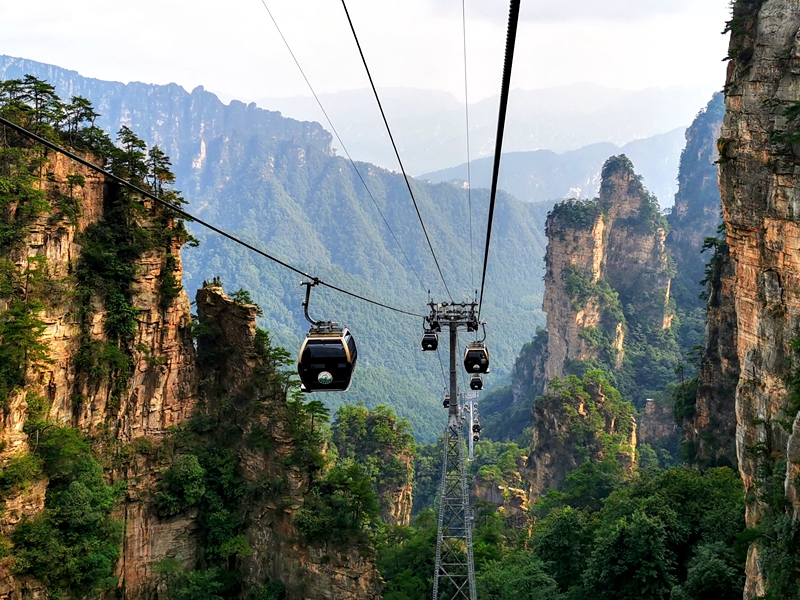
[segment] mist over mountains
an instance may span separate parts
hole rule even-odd
[[[424,313],[429,288],[435,300],[447,300],[401,175],[369,163],[357,163],[374,199],[374,204],[349,162],[335,153],[332,136],[319,123],[298,121],[236,100],[227,105],[201,87],[189,92],[177,85],[124,84],[82,77],[78,72],[22,59],[0,56],[0,78],[8,79],[30,74],[53,83],[62,97],[81,95],[91,100],[102,115],[97,124],[113,135],[122,125],[128,125],[149,144],[158,144],[171,157],[178,188],[182,190],[193,213],[296,266],[347,289],[413,312]],[[312,298],[311,314],[316,318],[333,318],[350,326],[357,335],[360,353],[359,372],[351,391],[324,399],[332,406],[362,401],[369,406],[386,402],[411,421],[418,439],[429,442],[439,434],[443,376],[437,358],[418,350],[423,322],[320,289]],[[493,364],[489,386],[504,379],[512,369],[516,355],[543,321],[541,310],[545,217],[553,202],[525,202],[502,192],[498,198],[483,314],[490,324],[488,342],[492,346]],[[191,231],[202,241],[198,249],[184,249],[185,285],[190,297],[206,278],[221,276],[227,290],[248,289],[265,312],[260,324],[271,332],[275,341],[294,352],[308,327],[302,313],[299,277],[195,226]],[[473,234],[470,242],[467,191],[460,185],[414,180],[412,186],[455,301],[468,299],[480,284],[480,265],[489,191],[472,186]],[[590,190],[583,182],[594,158],[616,151],[600,143],[576,163],[574,185]],[[563,196],[556,183],[561,176],[555,171],[553,180],[526,200],[545,198],[552,190]],[[377,203],[404,249],[400,250],[376,209]],[[666,146],[674,145],[681,132],[673,132],[664,137]],[[517,157],[510,155],[508,173],[513,175]],[[521,192],[528,184],[523,179],[515,183]],[[656,141],[644,145],[657,149]]]
[[[603,141],[622,147],[630,142],[687,127],[711,96],[707,86],[679,86],[632,91],[608,88],[592,83],[581,83],[537,90],[513,89],[509,98],[508,121],[504,144],[504,153],[546,149],[560,154]],[[465,106],[452,95],[444,92],[403,88],[381,88],[379,92],[406,169],[413,174],[428,173],[466,163]],[[352,156],[391,169],[397,169],[397,164],[371,90],[364,89],[318,95]],[[491,97],[472,103],[470,107],[471,157],[477,159],[493,155],[497,121],[498,97]],[[314,98],[301,96],[284,98],[264,98],[257,101],[258,106],[281,112],[286,117],[318,121],[328,126]],[[678,149],[675,159],[674,179],[677,173]]]
[[[620,147],[609,142],[599,143],[559,154],[549,150],[504,153],[498,186],[519,199],[530,202],[545,202],[559,198],[594,198],[599,191],[602,165],[608,157],[617,154],[624,154],[630,158],[643,178],[644,186],[658,198],[662,209],[672,206],[677,188],[677,174],[681,152],[685,145],[685,128],[679,128],[667,133],[631,142]],[[467,164],[463,163],[454,167],[420,175],[420,179],[436,183],[447,181],[462,185],[468,178]],[[493,158],[489,157],[471,161],[471,179],[473,188],[489,187],[491,183]]]

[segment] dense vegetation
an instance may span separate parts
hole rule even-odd
[[[181,244],[190,238],[181,223],[156,210],[154,219],[145,219],[146,207],[140,198],[111,185],[102,219],[84,230],[79,239],[84,252],[66,273],[57,273],[44,256],[29,256],[22,248],[31,226],[47,214],[48,225],[76,224],[82,214],[77,191],[86,184],[84,176],[72,171],[59,180],[46,151],[5,127],[0,132],[0,300],[5,308],[0,314],[0,398],[4,411],[36,379],[38,367],[51,361],[48,345],[41,340],[47,310],[72,303],[82,331],[76,362],[78,378],[94,386],[111,381],[112,400],[118,399],[132,369],[138,310],[132,303],[132,284],[136,274],[134,263],[148,250]],[[49,406],[44,398],[30,391],[26,392],[27,417],[24,430],[34,442],[30,452],[11,456],[0,470],[0,493],[4,498],[46,483],[44,510],[32,517],[23,517],[2,545],[4,554],[11,548],[13,572],[38,578],[52,597],[87,597],[117,584],[113,573],[121,551],[122,524],[110,517],[126,486],[124,481],[109,483],[108,472],[119,467],[120,456],[133,452],[106,435],[105,427],[89,438],[77,430],[48,420]],[[86,99],[74,96],[67,104],[56,96],[54,87],[33,77],[0,82],[0,115],[51,140],[90,154],[116,173],[158,193],[165,201],[176,204],[183,202],[171,186],[174,180],[168,158],[155,146],[149,151],[130,129],[123,127],[115,144],[93,123],[98,115]],[[93,340],[89,332],[92,315],[101,305],[106,311],[104,326],[107,341]],[[78,410],[84,397],[76,394],[73,405]]]
[[[305,271],[353,291],[414,312],[424,313],[429,288],[434,298],[448,301],[401,175],[364,163],[357,163],[371,193],[409,259],[409,265],[348,160],[336,155],[330,135],[318,123],[293,121],[276,113],[234,101],[227,106],[200,89],[188,94],[176,86],[118,86],[61,72],[58,80],[107,110],[93,122],[113,137],[126,124],[149,144],[157,145],[174,159],[173,169],[191,205],[190,211]],[[328,291],[316,290],[312,299],[311,315],[345,322],[355,333],[360,350],[359,373],[349,393],[322,397],[332,411],[342,404],[388,405],[411,422],[415,438],[428,443],[438,436],[440,373],[437,358],[419,351],[420,322]],[[492,382],[508,373],[530,327],[541,323],[542,265],[545,244],[542,209],[500,193],[495,218],[496,234],[506,240],[491,251],[484,312],[489,322],[489,339],[495,361]],[[221,274],[232,289],[246,288],[265,311],[258,324],[271,332],[277,344],[296,350],[309,325],[302,315],[302,293],[296,275],[189,223],[202,246],[183,250],[185,287],[191,297],[207,277]],[[473,296],[467,191],[452,185],[412,181],[415,195],[455,301]],[[472,190],[475,249],[484,234],[479,225],[486,222],[488,191]]]
[[[736,473],[724,467],[705,472],[679,467],[663,470],[643,470],[627,483],[616,478],[615,470],[590,462],[568,477],[561,491],[553,491],[531,506],[531,519],[525,527],[506,517],[493,506],[479,503],[474,538],[479,597],[488,599],[639,600],[643,598],[663,599],[730,600],[741,597],[748,536],[744,534],[744,502],[742,485]],[[435,543],[435,514],[429,510],[420,511],[410,528],[392,527],[380,541],[380,569],[387,581],[386,600],[422,600],[431,596]]]
[[[554,223],[557,223],[559,227],[569,227],[578,230],[592,228],[597,222],[598,218],[605,212],[603,206],[596,200],[567,199],[555,205],[549,214],[552,218]]]
[[[502,507],[478,500],[474,505],[478,513],[473,537],[479,597],[499,600],[524,599],[551,600],[730,599],[741,597],[747,546],[752,534],[744,529],[744,490],[737,473],[725,467],[704,471],[682,467],[659,468],[659,461],[640,457],[640,467],[630,472],[629,424],[634,410],[605,379],[602,372],[594,371],[584,381],[572,376],[556,384],[547,396],[537,399],[537,410],[555,412],[568,437],[552,441],[574,456],[578,465],[557,489],[551,489],[530,504],[516,508],[509,495],[523,480],[520,470],[525,452],[513,443],[478,442],[472,470],[477,488],[494,485],[504,490]],[[412,526],[390,528],[379,539],[379,565],[388,585],[384,598],[395,600],[421,600],[430,596],[433,574],[435,512],[429,508],[419,508]],[[429,462],[436,464],[436,452],[424,447],[417,454],[417,476],[426,476]],[[614,434],[602,433],[615,420],[624,426]],[[432,499],[424,478],[423,496]],[[605,400],[598,403],[600,386]],[[433,454],[433,460],[419,460]],[[549,453],[558,452],[552,444]]]
[[[344,405],[337,410],[332,426],[332,440],[338,453],[337,462],[352,470],[354,465],[368,477],[378,496],[382,514],[387,517],[393,507],[392,496],[405,488],[410,489],[413,476],[413,453],[415,444],[410,432],[410,425],[406,419],[398,419],[393,410],[380,404],[370,411],[363,405]]]
[[[291,521],[303,546],[319,547],[364,546],[372,534],[383,526],[381,516],[396,488],[410,482],[413,445],[409,422],[398,418],[390,408],[378,407],[371,412],[363,406],[340,407],[331,428],[325,404],[298,393],[296,379],[286,367],[292,362],[287,351],[274,346],[267,332],[257,329],[255,349],[259,362],[253,377],[233,402],[218,388],[207,383],[204,393],[206,399],[191,422],[175,430],[169,440],[157,449],[155,456],[165,465],[153,500],[160,516],[166,518],[192,511],[199,529],[201,557],[195,569],[187,571],[175,561],[162,561],[159,568],[172,600],[200,597],[212,600],[245,593],[258,600],[279,600],[286,595],[281,583],[266,581],[259,590],[245,589],[242,580],[242,564],[253,551],[245,535],[253,517],[253,506],[277,505],[278,519]],[[210,326],[200,325],[194,329],[198,337],[198,360],[214,382],[225,371],[228,352]],[[255,455],[263,458],[266,468],[255,478],[245,475],[244,459],[252,462]],[[273,436],[271,423],[283,422],[283,435],[280,442]],[[288,443],[291,451],[276,463],[276,447]],[[289,476],[305,478],[299,489],[290,489]],[[242,291],[233,294],[243,302],[249,301],[249,294]]]
[[[113,573],[121,551],[122,523],[112,518],[111,514],[125,489],[125,483],[110,485],[105,481],[103,467],[94,455],[88,442],[74,429],[51,426],[40,431],[40,441],[33,456],[41,465],[41,475],[49,478],[44,510],[32,518],[23,518],[11,535],[14,561],[13,569],[17,574],[31,575],[42,582],[53,598],[67,595],[74,597],[87,597],[97,590],[113,588],[118,580]]]

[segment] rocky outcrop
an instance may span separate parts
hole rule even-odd
[[[29,226],[25,244],[9,256],[20,273],[32,270],[44,259],[50,293],[40,317],[46,327],[40,340],[47,344],[49,360],[36,365],[26,388],[12,396],[4,413],[2,439],[5,443],[2,457],[30,449],[30,441],[22,431],[26,418],[26,397],[45,397],[50,421],[78,428],[91,435],[109,434],[113,453],[136,439],[158,439],[188,418],[195,407],[197,384],[192,343],[186,328],[191,320],[188,296],[182,291],[166,307],[160,301],[159,287],[168,249],[175,258],[175,270],[180,278],[179,246],[155,248],[141,256],[131,302],[137,311],[131,374],[118,398],[112,392],[114,377],[99,379],[88,377],[77,363],[82,332],[76,303],[69,290],[75,285],[73,271],[81,255],[80,234],[103,217],[108,190],[101,176],[58,155],[51,155],[41,184],[52,204],[63,193],[68,176],[81,176],[85,183],[71,190],[80,209],[72,220],[55,209],[43,213]],[[148,507],[147,482],[156,478],[157,468],[142,456],[114,473],[114,477],[134,482],[118,513],[126,525],[123,557],[118,567],[121,585],[126,585],[134,597],[140,597],[138,584],[153,585],[152,563],[174,552],[181,553],[191,539],[189,522],[162,524]],[[30,517],[43,509],[46,486],[38,485],[5,502],[9,508],[19,503],[24,509],[5,511],[0,524],[6,530],[24,513]],[[105,342],[104,324],[109,315],[99,298],[94,298],[88,337],[95,342]],[[151,214],[144,227],[163,227],[153,216],[158,212],[149,207]],[[0,300],[0,311],[8,306]]]
[[[682,430],[677,426],[674,414],[674,407],[671,398],[661,398],[657,400],[648,398],[638,416],[637,438],[638,450],[637,456],[641,458],[645,445],[653,450],[660,466],[665,467],[677,464],[681,454]],[[641,462],[646,467],[646,459]]]
[[[389,524],[408,526],[411,521],[411,512],[413,504],[413,456],[409,453],[399,457],[405,477],[399,480],[378,487],[377,492],[381,506],[380,516],[382,521]]]
[[[382,587],[370,549],[362,541],[340,540],[335,544],[306,544],[292,522],[308,490],[308,474],[300,468],[288,469],[280,459],[292,451],[294,442],[285,430],[286,391],[263,375],[271,369],[254,351],[256,307],[232,301],[218,287],[208,286],[197,295],[200,326],[215,334],[213,353],[201,344],[202,358],[195,351],[189,300],[183,289],[176,289],[165,299],[165,277],[181,282],[180,235],[166,237],[169,243],[146,245],[133,261],[129,311],[133,316],[130,343],[110,342],[107,324],[115,315],[100,292],[78,287],[76,270],[81,263],[87,231],[107,217],[119,191],[92,172],[55,155],[48,157],[39,184],[52,205],[26,226],[23,242],[6,254],[18,277],[27,282],[31,272],[44,272],[41,294],[44,308],[36,317],[42,321],[47,358],[29,366],[25,388],[7,397],[0,415],[0,467],[5,467],[12,458],[36,451],[38,438],[25,432],[32,402],[45,409],[39,418],[81,430],[102,459],[106,477],[127,490],[114,515],[124,526],[121,555],[115,571],[119,581],[118,593],[132,600],[150,600],[162,593],[157,563],[169,558],[188,570],[201,566],[197,514],[192,508],[170,517],[160,516],[153,502],[173,434],[195,414],[199,402],[230,401],[256,397],[267,405],[258,422],[241,413],[239,424],[244,434],[259,424],[275,442],[274,455],[250,452],[242,446],[240,461],[245,480],[257,483],[269,475],[289,483],[280,503],[260,502],[251,507],[245,535],[253,551],[239,570],[254,588],[267,581],[282,582],[290,599],[372,600],[378,598]],[[46,477],[7,492],[0,518],[0,534],[8,535],[22,518],[37,515],[44,507],[48,483]],[[0,597],[48,597],[38,582],[15,576],[9,559],[0,562]],[[138,234],[168,231],[176,225],[160,210],[144,202],[144,208],[133,212]],[[86,350],[115,349],[114,357],[125,357],[123,365],[110,367]],[[67,196],[77,209],[70,214],[58,208]],[[0,314],[9,308],[11,295],[0,298]],[[81,185],[67,186],[68,176],[81,178]]]
[[[212,284],[197,291],[197,316],[205,331],[198,341],[199,371],[204,382],[205,396],[212,414],[223,409],[233,399],[233,424],[239,440],[245,440],[257,430],[266,433],[271,441],[269,453],[255,449],[243,442],[235,444],[244,478],[253,488],[268,482],[282,481],[285,488],[281,495],[263,494],[246,510],[248,525],[245,534],[252,552],[243,559],[242,569],[247,589],[256,589],[266,581],[280,582],[286,587],[287,598],[333,600],[378,600],[382,585],[376,569],[374,555],[367,546],[338,540],[323,542],[305,543],[293,520],[304,503],[304,497],[310,482],[308,472],[296,466],[287,467],[298,442],[289,433],[285,391],[281,394],[282,383],[264,375],[265,360],[256,351],[256,306],[236,302],[226,296],[221,287]],[[258,404],[258,410],[253,410],[252,403]]]
[[[695,397],[686,397],[687,405],[679,408],[686,443],[685,454],[688,462],[702,467],[719,466],[733,466],[737,464],[736,436],[737,423],[735,403],[736,391],[740,371],[737,350],[737,326],[734,291],[736,281],[733,264],[726,242],[720,241],[714,249],[714,254],[709,265],[710,273],[708,284],[706,319],[706,343],[697,374]]]
[[[486,479],[479,476],[474,478],[472,483],[471,504],[474,505],[478,501],[495,506],[499,515],[512,527],[518,530],[523,528],[530,518],[529,512],[530,506],[528,499],[528,493],[522,486],[522,482],[517,482],[519,487],[500,483],[491,479]]]
[[[677,427],[675,423],[671,404],[667,403],[661,404],[652,399],[647,399],[639,421],[638,432],[638,441],[652,446],[657,445],[659,446],[670,443],[671,439],[677,437]]]
[[[615,460],[630,474],[636,463],[637,427],[634,410],[606,380],[599,371],[592,371],[582,381],[574,376],[552,382],[546,394],[538,399],[533,408],[533,429],[530,453],[522,474],[527,482],[531,500],[537,498],[549,488],[558,488],[570,473],[588,461],[596,463],[609,459]]]
[[[686,146],[682,154],[678,179],[679,187],[674,206],[666,218],[671,228],[666,243],[677,268],[672,288],[680,323],[678,335],[683,352],[688,354],[701,345],[705,347],[697,367],[696,379],[691,379],[691,373],[681,373],[690,380],[677,390],[676,418],[681,422],[684,438],[683,456],[689,463],[704,467],[736,464],[734,391],[738,377],[738,361],[735,350],[735,322],[733,292],[733,268],[723,234],[718,231],[722,222],[718,180],[718,141],[725,112],[723,94],[716,94],[705,109],[700,112],[686,134]]]
[[[577,298],[575,292],[576,282],[587,282],[593,286],[600,281],[606,257],[607,225],[606,216],[598,206],[574,203],[576,210],[585,210],[586,214],[578,215],[563,209],[564,205],[557,205],[550,214],[547,222],[548,248],[546,256],[545,294],[543,300],[543,309],[547,316],[547,359],[544,364],[544,379],[548,381],[563,375],[567,366],[567,361],[580,361],[598,357],[596,348],[581,335],[588,328],[598,329],[602,321],[602,310],[598,299],[587,294],[585,298]],[[607,327],[615,331],[619,323],[609,323]]]
[[[794,374],[792,341],[800,328],[800,227],[798,216],[800,208],[800,155],[798,109],[800,98],[800,45],[797,34],[800,24],[800,4],[789,0],[740,0],[734,4],[726,92],[726,114],[719,143],[720,159],[720,186],[728,245],[733,271],[730,283],[733,308],[720,313],[720,329],[734,340],[738,372],[735,391],[736,447],[740,472],[747,492],[747,525],[753,527],[785,512],[793,520],[800,518],[798,479],[800,472],[800,413],[792,401],[788,383]],[[762,596],[776,571],[770,571],[758,544],[752,545],[747,564],[746,598]],[[766,492],[769,472],[780,481],[786,504],[771,505]]]
[[[679,306],[685,309],[704,308],[704,304],[700,296],[703,289],[701,282],[705,277],[704,266],[710,257],[701,255],[706,238],[716,236],[718,228],[722,221],[718,181],[718,151],[717,146],[725,110],[723,95],[717,92],[708,104],[697,116],[686,132],[686,145],[682,153],[678,177],[679,189],[675,196],[675,203],[667,217],[670,229],[667,239],[667,245],[676,267],[676,273],[673,281],[672,294]]]
[[[636,343],[672,344],[661,339],[662,333],[671,327],[669,260],[665,246],[666,226],[655,199],[644,189],[629,160],[622,156],[609,159],[604,166],[600,197],[592,201],[569,200],[556,205],[548,216],[547,229],[548,241],[543,309],[547,314],[546,335],[539,337],[517,361],[512,387],[515,401],[542,393],[551,379],[573,373],[581,375],[589,368],[601,366],[611,372],[626,370],[633,373],[639,368],[627,354],[632,343],[627,339],[631,331],[636,331]],[[634,374],[619,383],[630,399],[644,405],[644,386],[633,386]]]

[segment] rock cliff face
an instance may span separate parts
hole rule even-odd
[[[736,1],[731,22],[730,60],[726,88],[726,114],[720,138],[720,187],[732,270],[720,280],[725,302],[734,301],[719,313],[719,340],[732,339],[736,354],[735,361],[719,352],[718,363],[738,367],[735,391],[736,445],[739,466],[747,492],[747,520],[749,527],[763,526],[782,518],[795,522],[800,518],[800,413],[789,384],[794,375],[795,353],[791,344],[800,329],[800,241],[800,186],[798,121],[800,94],[800,47],[797,34],[800,24],[800,4],[789,0]],[[768,587],[780,591],[780,571],[771,568],[766,549],[769,537],[751,547],[747,568],[746,598],[762,596]]]
[[[622,400],[619,394],[597,370],[589,373],[583,381],[574,376],[569,377],[563,382],[553,383],[545,395],[538,398],[533,407],[533,436],[530,453],[523,475],[528,483],[531,500],[535,499],[549,488],[558,488],[565,480],[568,475],[586,462],[600,463],[607,459],[616,459],[629,474],[634,467],[637,440],[635,412],[630,404]]]
[[[672,294],[680,307],[703,308],[703,303],[699,297],[702,290],[701,281],[704,277],[704,264],[708,262],[708,256],[702,258],[701,254],[705,238],[717,235],[717,230],[722,221],[718,182],[718,157],[717,143],[725,111],[723,95],[717,92],[708,104],[697,116],[686,132],[686,145],[682,153],[678,177],[679,189],[675,197],[675,203],[667,218],[670,228],[666,242],[676,266],[676,274],[673,281]]]
[[[673,414],[673,408],[671,403],[658,404],[654,399],[647,399],[639,421],[638,432],[638,442],[651,445],[675,445],[678,437],[678,431]]]
[[[120,317],[99,290],[84,295],[85,258],[86,231],[109,217],[119,190],[92,173],[59,156],[46,156],[37,185],[50,207],[39,212],[22,231],[21,241],[3,254],[3,281],[23,282],[0,290],[0,310],[6,324],[17,297],[27,299],[35,278],[44,303],[34,316],[43,323],[39,340],[46,345],[45,358],[28,364],[24,389],[13,389],[4,403],[0,424],[0,468],[37,450],[40,435],[26,428],[34,400],[45,412],[36,418],[81,430],[104,461],[105,477],[127,489],[113,515],[123,524],[123,544],[115,571],[121,597],[138,600],[158,598],[162,579],[156,571],[157,562],[171,559],[189,569],[197,568],[201,554],[196,515],[191,509],[170,517],[160,516],[153,503],[170,438],[196,414],[197,404],[256,397],[268,406],[257,423],[240,414],[239,426],[245,434],[258,424],[271,435],[273,451],[254,452],[240,447],[240,463],[245,481],[260,481],[268,475],[289,482],[281,504],[263,500],[250,507],[245,535],[252,549],[241,567],[246,583],[254,588],[269,580],[284,584],[288,598],[373,599],[379,597],[381,584],[370,553],[359,543],[342,540],[337,546],[305,544],[292,521],[308,490],[308,473],[287,467],[279,459],[292,451],[292,441],[286,432],[286,399],[272,383],[256,385],[256,375],[265,371],[265,360],[253,353],[256,307],[231,302],[219,288],[208,287],[198,294],[199,325],[212,332],[216,349],[226,348],[215,360],[199,360],[194,348],[189,298],[180,287],[165,292],[165,281],[181,282],[180,235],[168,236],[166,245],[156,244],[140,253],[131,264],[133,276],[130,292],[130,344],[110,343],[111,321]],[[0,533],[9,536],[20,521],[43,513],[49,481],[41,479],[4,491],[4,510],[0,515]],[[0,597],[49,597],[37,580],[15,575],[12,556],[0,562]],[[147,202],[134,219],[140,232],[170,232],[176,224]],[[4,225],[23,215],[23,202],[3,197]]]
[[[241,559],[246,589],[256,589],[267,581],[282,582],[289,598],[340,600],[379,599],[381,585],[372,554],[367,548],[344,541],[305,543],[295,523],[295,519],[304,502],[310,481],[309,473],[298,466],[287,467],[298,444],[290,432],[291,427],[282,385],[265,373],[265,359],[257,351],[255,319],[258,307],[235,302],[226,296],[220,286],[204,286],[197,294],[198,322],[206,328],[198,341],[199,370],[209,413],[229,413],[226,422],[238,440],[234,445],[239,458],[244,479],[251,487],[268,486],[280,481],[285,488],[281,494],[264,494],[256,498],[246,510],[246,537],[252,552]],[[270,441],[268,450],[246,443],[247,439],[266,433]]]
[[[697,375],[695,399],[687,398],[690,404],[678,410],[678,416],[682,418],[682,425],[687,445],[686,456],[689,462],[700,466],[737,465],[736,435],[737,423],[735,404],[736,390],[740,372],[736,341],[737,337],[736,303],[734,293],[736,279],[732,260],[726,242],[720,241],[716,246],[709,266],[710,274],[708,284],[706,319],[706,344]]]
[[[522,356],[515,367],[514,394],[516,400],[529,393],[532,386],[538,395],[551,379],[573,373],[581,374],[588,368],[601,365],[613,371],[620,371],[625,366],[635,370],[638,351],[631,356],[626,355],[631,343],[626,339],[633,331],[638,341],[654,336],[659,337],[671,327],[669,263],[665,246],[666,230],[655,199],[645,191],[628,158],[622,156],[609,159],[604,167],[600,198],[593,201],[567,201],[555,206],[547,220],[548,241],[543,308],[547,315],[546,335],[536,341],[529,352]],[[625,392],[635,396],[642,393],[629,385]],[[645,398],[631,397],[643,405]]]
[[[413,504],[413,455],[405,454],[399,457],[404,474],[403,479],[380,486],[377,491],[378,496],[382,504],[380,516],[385,523],[389,524],[409,526],[411,519],[411,512]]]
[[[735,350],[735,324],[733,290],[733,269],[727,247],[718,230],[722,222],[718,180],[718,154],[717,144],[725,111],[723,94],[716,94],[706,108],[700,112],[686,134],[687,145],[682,155],[679,176],[679,191],[676,195],[675,205],[667,218],[671,228],[666,243],[677,268],[672,288],[680,321],[679,339],[684,353],[705,342],[705,351],[698,366],[697,378],[688,384],[677,406],[676,415],[681,422],[685,441],[684,456],[691,463],[702,466],[736,465],[734,391],[738,375],[738,362]]]
[[[103,217],[109,193],[101,177],[59,155],[50,156],[40,186],[53,203],[70,175],[84,177],[85,185],[73,190],[80,210],[72,221],[57,209],[43,212],[29,226],[25,242],[8,256],[19,273],[27,273],[38,264],[45,264],[51,294],[40,317],[45,326],[41,339],[48,347],[49,360],[32,367],[27,386],[11,395],[5,406],[2,433],[3,451],[0,460],[31,450],[31,442],[23,431],[26,420],[26,399],[38,395],[46,399],[50,421],[78,428],[91,435],[106,435],[114,452],[136,439],[159,440],[171,427],[184,423],[195,407],[197,387],[193,347],[186,327],[190,323],[189,300],[182,290],[167,306],[160,302],[159,283],[168,250],[175,257],[174,270],[180,278],[180,260],[178,244],[145,252],[138,261],[132,303],[136,310],[136,330],[131,372],[120,395],[113,392],[116,376],[99,379],[88,375],[76,361],[85,332],[92,342],[106,342],[104,325],[109,315],[100,298],[92,298],[93,309],[87,332],[82,331],[77,305],[69,290],[74,284],[74,268],[82,253],[76,237]],[[152,563],[190,541],[191,524],[187,519],[161,524],[147,508],[146,482],[155,478],[154,466],[140,456],[113,474],[113,478],[134,481],[118,515],[126,524],[123,556],[118,567],[121,584],[127,586],[135,597],[142,597],[142,587],[153,587]],[[6,504],[22,508],[5,512],[0,523],[7,534],[23,515],[30,517],[42,511],[47,486],[44,481],[16,498],[9,498]],[[145,219],[144,228],[161,226],[156,218]],[[10,589],[0,591],[7,594],[20,584],[6,577]],[[0,311],[8,309],[10,298],[0,299]],[[151,217],[159,213],[150,207]]]

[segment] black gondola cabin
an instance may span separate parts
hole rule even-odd
[[[421,341],[423,351],[436,351],[438,347],[438,335],[434,332],[425,332]]]
[[[326,391],[347,391],[350,387],[358,354],[354,338],[348,329],[336,327],[314,327],[309,331],[301,348],[298,363],[298,371],[302,384],[301,390],[305,392]]]
[[[480,343],[472,343],[465,349],[464,362],[464,366],[467,372],[473,374],[484,373],[488,373],[490,364],[488,350],[484,344]]]
[[[470,389],[474,391],[479,391],[483,389],[483,382],[481,376],[477,374],[471,376],[470,381]]]

